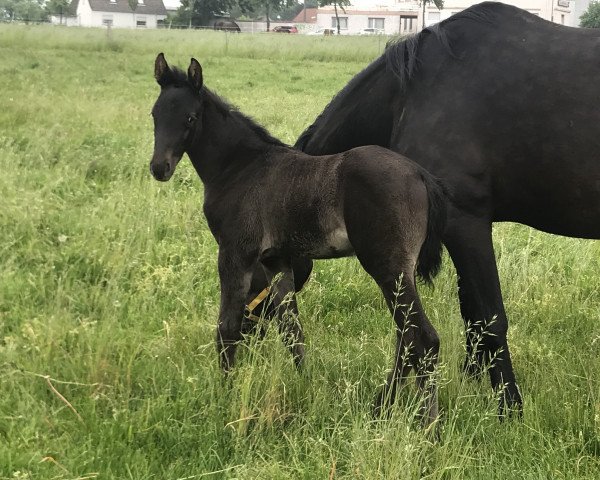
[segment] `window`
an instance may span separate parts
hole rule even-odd
[[[103,15],[102,18],[102,24],[105,26],[109,27],[113,25],[113,16],[111,15]]]
[[[384,24],[385,19],[383,18],[368,18],[368,28],[372,28],[377,29],[382,31],[385,29]]]
[[[138,0],[137,4],[143,6],[145,5],[144,0]]]
[[[417,16],[400,16],[400,33],[404,34],[416,32],[417,22]]]
[[[136,20],[136,27],[139,28],[146,28],[147,24],[146,18],[144,17],[137,17]]]
[[[428,25],[431,25],[439,22],[440,20],[440,12],[428,12]]]
[[[110,0],[111,5],[112,4],[116,4],[117,3],[116,0]]]
[[[348,27],[348,17],[338,17],[340,29],[347,29]],[[337,29],[336,19],[335,15],[334,17],[331,17],[331,24],[332,28]]]

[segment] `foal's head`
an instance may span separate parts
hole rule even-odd
[[[192,58],[186,76],[182,71],[170,69],[164,56],[161,52],[155,60],[155,78],[161,88],[160,94],[152,110],[155,140],[154,151],[150,165],[150,169],[156,180],[165,181],[170,179],[178,163],[191,144],[195,133],[200,128],[202,104],[200,94],[203,84],[202,69],[198,61]]]

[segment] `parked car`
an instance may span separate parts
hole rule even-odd
[[[375,28],[364,28],[357,34],[362,35],[383,35],[385,32],[383,30]]]
[[[274,27],[272,31],[274,32],[281,33],[298,33],[298,30],[296,26],[292,25],[293,26],[278,26]]]

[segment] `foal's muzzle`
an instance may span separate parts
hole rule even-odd
[[[158,157],[161,159],[153,158],[150,164],[150,170],[155,179],[159,181],[168,181],[172,176],[179,161],[179,159],[175,158],[171,155],[167,155],[164,157]]]
[[[165,181],[169,180],[172,175],[173,169],[170,162],[165,161],[165,162],[158,163],[150,162],[150,170],[155,179],[159,181]]]

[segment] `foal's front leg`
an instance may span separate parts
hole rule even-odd
[[[216,338],[216,345],[222,370],[226,373],[233,367],[237,343],[242,337],[242,322],[246,297],[250,286],[252,275],[252,267],[255,260],[249,256],[245,257],[235,252],[230,252],[222,247],[219,251],[219,258],[218,263],[221,291],[221,297],[220,310]]]
[[[274,314],[278,320],[279,330],[283,337],[286,345],[292,354],[296,367],[300,367],[304,358],[305,353],[304,346],[304,336],[301,325],[298,318],[298,310],[296,301],[295,290],[294,273],[290,259],[284,257],[266,254],[261,259],[267,279],[271,285],[272,282],[270,299],[273,303]],[[278,274],[282,274],[279,278],[275,278]]]

